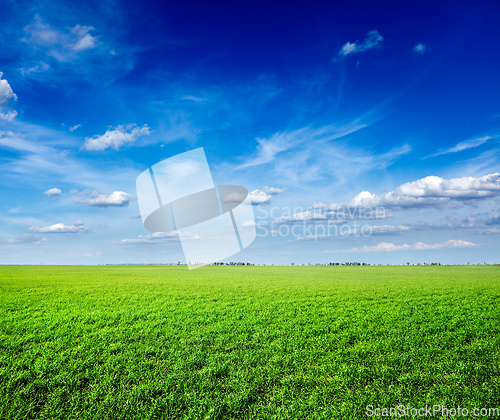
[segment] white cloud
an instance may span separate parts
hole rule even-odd
[[[53,188],[44,192],[44,194],[50,196],[54,196],[61,195],[61,190],[57,188]]]
[[[102,252],[97,252],[93,254],[91,253],[84,253],[79,256],[88,257],[98,257],[102,255]]]
[[[6,79],[2,79],[3,74],[4,73],[0,72],[0,122],[4,122],[8,123],[12,122],[14,118],[18,115],[16,111],[13,110],[11,111],[2,112],[2,108],[8,107],[11,99],[17,100],[17,95],[13,91],[10,85]]]
[[[418,43],[414,46],[413,50],[416,54],[423,55],[426,51],[428,47],[423,43]]]
[[[263,190],[266,194],[273,195],[283,194],[288,192],[287,188],[281,188],[269,187],[265,186],[263,189]]]
[[[51,67],[46,63],[42,61],[38,64],[29,68],[24,68],[24,67],[20,69],[22,75],[24,76],[28,75],[32,73],[40,73],[45,71],[49,69]]]
[[[256,138],[258,144],[257,149],[257,155],[251,158],[241,165],[239,168],[243,168],[265,164],[271,162],[279,154],[303,144],[310,144],[316,142],[325,143],[345,136],[366,127],[366,124],[363,124],[358,121],[338,127],[332,126],[327,126],[317,129],[312,129],[307,127],[291,131],[285,131],[276,133],[269,138]]]
[[[272,199],[272,195],[268,194],[263,191],[259,190],[254,190],[249,193],[252,205],[266,204],[270,203]]]
[[[22,42],[28,43],[40,46],[51,46],[62,43],[65,37],[65,35],[54,29],[49,25],[44,23],[39,16],[35,16],[33,24],[24,26],[24,31],[26,36],[21,39]]]
[[[354,252],[354,253],[361,252],[386,252],[403,251],[412,250],[416,251],[441,249],[446,248],[465,248],[478,247],[479,245],[463,240],[449,240],[444,243],[432,244],[427,244],[420,242],[418,242],[412,245],[404,244],[400,245],[396,245],[392,243],[382,242],[374,246],[355,247],[350,249],[345,249],[337,251],[333,250],[325,252],[337,253]]]
[[[139,213],[131,215],[130,214],[130,218],[135,218],[133,219],[141,218],[141,214]]]
[[[287,188],[279,188],[269,187],[265,186],[262,191],[258,189],[250,192],[249,195],[252,205],[266,204],[270,204],[271,200],[274,195],[283,194],[287,192]],[[241,199],[237,201],[242,201]]]
[[[69,131],[72,132],[79,128],[80,126],[81,128],[81,124],[78,124],[74,126],[69,128]]]
[[[10,85],[6,79],[2,79],[4,73],[0,72],[0,107],[3,107],[8,106],[11,99],[17,100],[17,96],[13,91]]]
[[[20,244],[31,244],[36,245],[48,242],[46,238],[40,238],[39,236],[24,234],[26,235],[20,235],[12,238],[4,239],[0,239],[0,244],[13,244],[11,245]]]
[[[56,224],[44,227],[32,227],[28,228],[28,232],[39,233],[61,233],[65,234],[70,233],[82,233],[90,231],[82,225],[66,225],[63,223],[56,223]]]
[[[77,25],[67,31],[60,31],[43,22],[39,16],[35,16],[33,24],[24,27],[25,36],[20,41],[30,44],[35,45],[39,48],[46,48],[47,54],[60,62],[68,62],[73,60],[78,57],[78,53],[98,47],[98,36],[93,36],[88,32],[95,31],[95,27]],[[25,70],[23,74],[33,72],[37,72],[46,70],[45,66],[35,67]]]
[[[9,123],[13,121],[18,114],[15,110],[14,110],[4,113],[0,112],[0,122],[2,122]]]
[[[368,32],[363,42],[361,43],[358,41],[352,43],[348,42],[342,46],[338,54],[341,56],[345,56],[365,51],[369,49],[381,47],[381,42],[383,41],[383,37],[375,30]]]
[[[482,230],[474,233],[482,235],[496,234],[500,233],[500,229],[498,228],[490,228]]]
[[[145,235],[139,235],[135,238],[129,239],[125,239],[118,241],[112,241],[112,243],[122,245],[149,244],[165,243],[172,242],[176,242],[180,241],[179,236],[182,236],[183,240],[195,240],[199,239],[199,235],[194,235],[189,232],[179,232],[173,231],[171,232],[157,232]]]
[[[435,176],[429,176],[413,182],[406,183],[398,187],[393,191],[380,195],[372,194],[368,191],[364,191],[355,196],[353,199],[343,205],[350,207],[381,207],[402,209],[407,208],[418,208],[428,206],[439,206],[448,205],[454,201],[459,201],[489,198],[500,195],[500,173],[494,173],[479,178],[469,177],[446,179]],[[334,205],[330,207],[337,207],[340,205]]]
[[[92,138],[86,138],[83,148],[87,150],[99,151],[111,148],[117,150],[126,143],[132,143],[142,136],[149,136],[151,132],[148,126],[138,127],[134,124],[130,124],[126,125],[120,125],[113,129],[108,129],[104,135],[97,135]]]
[[[307,127],[291,131],[285,131],[277,133],[268,138],[257,138],[256,153],[245,158],[240,165],[233,167],[234,171],[249,167],[266,165],[266,178],[278,179],[282,183],[292,185],[296,188],[304,187],[312,182],[329,182],[332,186],[342,184],[351,179],[356,178],[362,173],[371,170],[384,169],[389,166],[401,156],[410,152],[412,148],[406,144],[381,154],[374,154],[368,150],[349,146],[346,141],[338,140],[360,130],[368,125],[357,120],[339,127],[330,125],[314,129]]]
[[[186,96],[182,96],[181,99],[201,103],[205,102],[207,100],[206,98],[191,96],[193,95],[184,95]]]
[[[445,154],[454,153],[473,148],[477,147],[483,144],[494,137],[488,136],[478,138],[464,141],[459,143],[455,146],[450,148],[425,157],[424,159],[430,157],[434,157]]]
[[[73,50],[78,52],[97,47],[96,43],[99,38],[91,36],[88,32],[95,30],[95,27],[90,27],[77,25],[69,30],[78,37],[73,46]]]
[[[83,203],[90,206],[101,207],[111,207],[109,206],[122,207],[128,205],[130,201],[134,199],[133,196],[122,191],[116,191],[110,194],[102,194],[95,191],[91,194],[91,198],[84,200]]]
[[[409,226],[403,225],[396,226],[392,225],[382,225],[380,226],[370,226],[370,231],[372,235],[401,234],[409,231],[412,230]]]

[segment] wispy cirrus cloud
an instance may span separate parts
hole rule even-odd
[[[268,175],[282,183],[299,187],[311,182],[327,181],[338,184],[343,183],[348,179],[356,178],[360,174],[366,171],[386,168],[396,161],[399,157],[408,153],[413,149],[407,144],[394,148],[384,153],[374,153],[368,150],[349,146],[347,142],[347,136],[367,127],[368,123],[362,123],[359,119],[348,124],[340,126],[327,125],[316,129],[307,127],[291,131],[278,132],[268,138],[258,138],[256,152],[232,169],[238,170],[250,167],[262,166],[266,170]]]
[[[156,232],[149,234],[143,235],[139,235],[135,238],[125,239],[118,241],[113,241],[110,243],[121,245],[153,244],[175,242],[180,242],[180,236],[182,236],[183,240],[196,240],[200,238],[198,235],[194,235],[189,232],[182,232],[174,231],[172,232]]]
[[[372,30],[367,33],[365,38],[363,42],[358,41],[352,42],[348,42],[343,45],[338,53],[339,56],[343,57],[354,54],[359,53],[371,49],[376,48],[380,48],[383,38],[377,30]]]
[[[84,253],[79,256],[87,257],[96,258],[101,256],[104,254],[101,252],[98,252],[94,253]]]
[[[25,36],[20,40],[27,44],[31,44],[39,48],[46,49],[46,54],[54,58],[60,62],[65,62],[72,61],[78,57],[78,53],[98,47],[98,36],[94,36],[90,33],[95,31],[95,27],[77,25],[65,31],[58,30],[43,21],[40,16],[35,16],[33,23],[24,27]]]
[[[446,154],[458,152],[477,147],[485,143],[495,137],[489,136],[485,136],[478,138],[464,141],[457,144],[457,145],[430,155],[423,158],[424,159],[431,157],[434,157]]]
[[[314,129],[307,127],[291,131],[285,131],[276,133],[269,138],[257,138],[257,144],[256,155],[252,157],[238,167],[238,169],[266,164],[272,161],[279,154],[295,148],[306,143],[309,144],[316,142],[325,143],[345,136],[366,127],[367,125],[357,120],[350,123],[339,127],[333,126],[325,126],[318,129]]]
[[[357,253],[372,252],[376,253],[383,252],[408,251],[418,251],[433,250],[447,248],[475,248],[480,246],[474,243],[462,240],[449,240],[443,243],[429,244],[419,242],[410,245],[406,244],[396,245],[392,243],[382,242],[377,245],[373,246],[354,247],[354,248],[338,250],[330,250],[324,251],[330,253]]]
[[[37,236],[33,235],[25,234],[24,235],[20,235],[10,238],[0,238],[0,244],[12,245],[25,244],[37,245],[42,244],[48,242],[47,238]]]

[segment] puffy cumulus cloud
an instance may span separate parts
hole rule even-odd
[[[428,48],[424,43],[420,42],[421,43],[417,43],[413,48],[413,51],[417,54],[422,55],[425,53]]]
[[[345,56],[365,51],[370,49],[375,48],[381,47],[381,44],[384,38],[375,30],[368,32],[363,42],[357,41],[352,43],[348,42],[342,46],[338,54],[340,56]]]
[[[62,191],[58,188],[52,188],[44,192],[45,195],[50,196],[54,196],[61,195]]]
[[[277,188],[264,186],[263,191],[267,194],[272,195],[283,194],[288,192],[287,188]]]
[[[18,115],[16,111],[12,110],[3,112],[3,108],[7,107],[12,99],[17,101],[17,95],[13,91],[10,85],[6,79],[2,79],[4,73],[0,72],[0,122],[4,122],[9,123]]]
[[[102,135],[97,135],[92,138],[86,138],[83,148],[92,151],[102,151],[111,148],[117,150],[125,144],[135,142],[140,136],[149,136],[151,132],[149,127],[146,125],[139,127],[135,124],[130,124],[126,125],[120,125],[113,129],[109,129]]]
[[[44,227],[32,227],[28,228],[28,231],[34,233],[60,233],[65,234],[84,233],[90,231],[81,224],[66,225],[63,223],[56,223],[56,224]]]
[[[269,187],[265,186],[262,190],[257,189],[249,193],[252,205],[266,204],[270,204],[273,196],[275,195],[287,193],[285,192],[289,191],[285,188],[279,188]]]
[[[483,144],[494,137],[488,136],[478,138],[464,141],[459,143],[455,146],[448,149],[442,150],[438,152],[425,157],[424,159],[431,157],[435,157],[440,155],[459,152],[468,149],[477,147]]]
[[[82,201],[78,201],[89,206],[100,207],[122,207],[127,205],[135,198],[129,194],[122,191],[115,191],[110,194],[105,194],[93,191],[90,198],[86,199]]]
[[[16,100],[17,100],[17,96],[13,91],[10,85],[6,79],[2,79],[4,73],[0,72],[0,107],[8,106],[11,99]]]
[[[436,176],[429,176],[416,181],[403,184],[392,191],[381,195],[373,194],[367,191],[363,191],[350,200],[345,205],[349,207],[380,207],[400,209],[420,208],[430,206],[441,206],[448,205],[454,201],[461,201],[483,199],[494,197],[500,195],[500,173],[494,173],[479,178],[469,177],[446,179]]]
[[[15,110],[13,110],[6,112],[1,112],[0,110],[0,122],[9,123],[13,121],[18,114]]]
[[[179,232],[173,231],[171,232],[155,232],[150,234],[144,235],[139,235],[135,238],[128,239],[124,239],[119,241],[112,241],[112,243],[120,245],[152,244],[175,242],[180,241],[180,236],[183,240],[197,240],[200,238],[198,235],[194,235],[189,232]]]
[[[465,248],[478,247],[479,245],[463,240],[449,240],[443,243],[433,244],[427,244],[420,242],[410,245],[406,244],[396,245],[392,243],[384,242],[379,243],[378,245],[372,246],[355,247],[350,249],[345,249],[337,251],[334,250],[325,252],[340,252],[344,253],[349,252],[388,252],[401,251],[414,250],[412,251],[433,250],[447,248]]]
[[[249,194],[251,200],[251,204],[254,205],[266,204],[270,204],[270,203],[272,199],[272,195],[268,194],[261,190],[256,189],[258,190],[251,191]]]
[[[14,245],[19,244],[30,244],[37,245],[42,244],[47,242],[47,238],[41,238],[38,236],[26,234],[25,235],[21,235],[11,238],[4,239],[0,238],[0,244]]]

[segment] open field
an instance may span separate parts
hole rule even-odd
[[[1,266],[0,271],[0,418],[121,419],[129,418],[214,419],[274,418],[365,419],[365,406],[392,407],[403,403],[414,407],[441,404],[451,407],[500,407],[500,266],[382,267],[210,267],[189,271],[186,267],[140,266]]]

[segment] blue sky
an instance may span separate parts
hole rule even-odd
[[[431,262],[454,263],[498,262],[500,238],[500,116],[498,2],[334,2],[250,4],[175,2],[23,2],[3,1],[0,34],[0,154],[0,263],[92,264],[184,261],[181,245],[175,233],[151,234],[141,224],[135,188],[136,176],[158,161],[203,146],[216,184],[239,184],[251,191],[259,235],[252,245],[230,260],[283,264],[358,261],[381,263]],[[365,217],[367,208],[384,209],[377,217]]]

